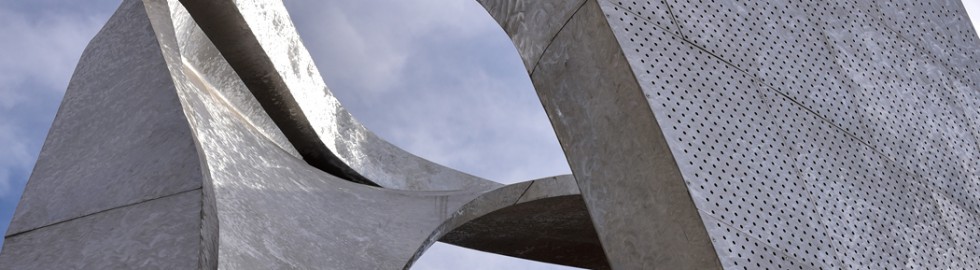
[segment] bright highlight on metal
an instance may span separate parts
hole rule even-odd
[[[960,1],[767,1],[483,0],[479,1],[513,40],[566,153],[573,174],[503,185],[429,162],[387,143],[359,124],[330,93],[280,1],[186,0],[126,0],[84,51],[5,238],[0,267],[8,269],[407,269],[435,241],[521,258],[594,269],[980,269],[980,43]]]

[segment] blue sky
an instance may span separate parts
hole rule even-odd
[[[413,153],[451,167],[503,183],[511,183],[569,172],[561,150],[516,52],[508,38],[474,0],[284,0],[300,32],[332,91],[351,113],[375,133]],[[120,0],[8,0],[0,2],[0,58],[0,231],[5,231],[82,49],[117,7]],[[415,269],[568,269],[561,267],[524,261],[459,249],[440,244],[435,246],[421,258]],[[963,0],[973,17],[980,16],[980,0]]]

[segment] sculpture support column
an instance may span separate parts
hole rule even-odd
[[[980,239],[975,232],[980,221],[980,148],[978,128],[980,105],[978,38],[959,1],[813,1],[805,3],[769,1],[635,1],[597,0],[569,1],[480,0],[513,41],[523,58],[569,160],[613,269],[695,269],[723,267],[727,269],[890,268],[975,268],[980,262]]]
[[[583,195],[611,266],[616,269],[721,269],[714,249],[658,124],[615,36],[597,2],[593,1],[481,1],[514,39],[525,60],[539,58],[528,65],[531,78],[555,129]],[[555,33],[551,35],[534,36],[534,33]],[[555,19],[556,23],[536,23]],[[546,26],[556,30],[541,29]]]

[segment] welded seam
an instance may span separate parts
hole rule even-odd
[[[739,67],[727,60],[688,39],[682,35],[673,33],[661,25],[646,19],[638,14],[628,9],[609,0],[603,0],[609,3],[618,6],[638,19],[646,21],[658,28],[662,31],[679,38],[690,45],[706,53],[736,70],[749,76],[758,85],[769,89],[814,115],[834,128],[840,130],[843,134],[852,138],[859,143],[864,145],[869,148],[873,152],[896,165],[901,165],[901,163],[897,162],[863,139],[843,128],[830,119],[815,111],[789,95],[775,87],[766,84],[764,80],[745,70]],[[940,59],[928,51],[923,49],[915,43],[908,40],[892,29],[886,26],[885,29],[890,31],[899,36],[899,38],[907,42],[917,50],[922,51],[931,55],[936,59]],[[939,61],[945,68],[958,77],[965,80],[965,76],[956,70],[949,67],[946,63]],[[965,121],[968,126],[974,127],[970,121]],[[975,138],[979,143],[980,138]]]
[[[528,185],[517,198],[512,205],[514,205],[518,204],[528,191],[537,181],[535,180],[533,181],[531,181]]]
[[[727,227],[734,231],[741,232],[745,237],[753,240],[762,245],[768,246],[773,250],[783,254],[783,258],[788,259],[794,261],[800,265],[806,265],[806,264],[798,260],[797,257],[780,248],[777,248],[769,244],[767,244],[768,242],[743,231],[735,226],[734,224],[730,224],[714,215],[699,209],[698,212],[704,216],[710,218],[715,221],[722,225]],[[714,239],[711,240],[714,242]]]
[[[887,161],[893,161],[881,152],[863,140],[834,123],[827,118],[811,109],[787,94],[774,87],[765,84],[765,81],[737,66],[733,63],[697,44],[689,40],[682,35],[673,33],[662,26],[645,18],[634,12],[610,1],[604,0],[608,3],[618,6],[626,12],[631,14],[636,18],[650,23],[661,31],[674,36],[685,42],[691,46],[705,53],[737,71],[749,76],[753,83],[770,90],[783,97],[816,117],[822,121],[827,123],[832,127],[839,130],[847,136],[851,137],[855,141],[866,146],[873,152],[880,156]],[[734,224],[730,224],[726,221],[721,221],[723,224],[754,238],[751,234],[734,227]],[[819,222],[825,229],[829,231],[828,225],[820,218]],[[834,250],[836,260],[841,260],[841,255]],[[807,190],[807,195],[812,201],[812,197]],[[798,177],[806,185],[806,181]]]
[[[683,26],[679,23],[678,22],[672,10],[671,4],[669,1],[671,0],[661,0],[666,6],[668,14],[669,14],[674,25],[677,29],[677,33],[683,35]]]
[[[917,170],[893,159],[879,152],[879,155],[887,162],[895,166],[895,168],[911,175],[915,181],[929,188],[931,192],[938,194],[955,203],[975,215],[980,216],[980,212],[973,207],[959,204],[958,201],[953,198],[949,194],[945,192],[936,184],[929,181]],[[917,43],[905,38],[901,33],[889,28],[882,20],[875,20],[878,24],[894,34],[900,39],[906,42],[916,50],[935,58],[943,67],[961,79],[967,80],[966,77],[940,60],[941,58],[936,56],[926,49],[920,47]],[[835,55],[826,33],[820,30],[820,35],[823,39],[830,52]],[[971,121],[964,121],[969,128],[975,128]],[[838,68],[845,69],[839,62],[834,61]],[[877,5],[879,14],[885,14]],[[858,83],[847,77],[851,83],[856,84]],[[873,151],[878,152],[875,148],[868,145]],[[856,140],[864,143],[863,139],[857,138]],[[974,135],[975,142],[980,142]],[[967,184],[973,185],[972,182]],[[952,92],[954,90],[948,89]],[[873,20],[876,18],[870,18]]]
[[[183,56],[179,44],[174,21],[176,14],[174,8],[182,7],[181,3],[172,3],[176,6],[165,0],[143,0],[146,12],[157,35],[157,40],[167,66],[170,71],[170,76],[181,104],[181,109],[192,133],[199,133],[199,126],[193,110],[187,100],[187,96],[183,94],[188,86],[184,82],[188,80],[203,82],[203,76],[199,74],[189,64]],[[198,259],[198,269],[217,269],[218,246],[218,224],[217,215],[208,159],[203,146],[197,135],[190,136],[193,140],[200,165],[202,179],[199,216],[201,222],[198,239],[200,244]],[[195,78],[188,78],[187,73],[189,67]],[[150,7],[157,3],[161,10],[157,11]],[[208,87],[214,88],[207,82]],[[211,88],[206,91],[213,91]],[[164,15],[160,17],[155,16]]]
[[[593,0],[587,0],[582,2],[578,8],[573,12],[571,14],[565,21],[559,29],[555,33],[550,39],[546,46],[542,51],[540,55],[536,59],[532,68],[529,72],[529,77],[533,77],[534,72],[537,68],[539,64],[541,59],[543,59],[546,54],[551,46],[554,42],[554,41],[567,25],[579,12],[588,2]]]
[[[772,86],[765,84],[765,81],[751,73],[737,66],[731,62],[715,54],[703,47],[687,39],[680,35],[673,33],[659,25],[650,21],[635,13],[607,0],[602,0],[611,4],[619,6],[639,19],[649,22],[661,31],[678,38],[696,49],[700,50],[719,61],[729,66],[737,71],[749,76],[753,83],[770,90],[783,97],[799,107],[815,116],[822,121],[834,128],[840,130],[843,134],[852,138],[859,143],[864,145],[869,148],[878,155],[890,160],[887,156],[871,145],[827,118],[801,103],[791,96]]]
[[[928,187],[934,193],[956,202],[946,192],[937,192],[937,185],[928,181],[923,181],[921,174],[913,170],[906,170],[902,168],[902,164],[890,158],[882,152],[854,134],[839,126],[834,122],[811,109],[787,94],[772,86],[767,85],[764,80],[735,65],[731,62],[715,54],[703,47],[691,41],[680,35],[675,34],[658,24],[646,19],[638,14],[610,1],[604,0],[608,3],[618,6],[638,19],[646,21],[662,31],[681,39],[683,41],[731,67],[737,71],[748,75],[754,83],[768,89],[785,98],[829,125],[834,128],[839,130],[846,136],[850,137],[856,142],[865,146],[881,158],[886,162],[896,166],[897,169],[912,175],[916,181]],[[974,214],[980,215],[976,210],[968,207],[962,208]],[[828,226],[821,222],[826,228]],[[917,45],[916,49],[921,50]],[[732,229],[738,230],[736,227]],[[886,30],[895,31],[890,29]]]
[[[152,198],[128,204],[114,207],[102,210],[95,212],[72,218],[56,222],[41,226],[35,228],[12,234],[5,236],[5,238],[11,238],[45,228],[69,222],[87,217],[96,215],[110,211],[114,210],[128,207],[165,198],[172,197],[199,190],[203,187],[198,187],[193,189],[182,191],[170,194]]]

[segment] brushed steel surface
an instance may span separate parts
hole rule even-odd
[[[15,269],[299,269],[312,267],[342,269],[407,269],[435,241],[539,261],[601,269],[980,269],[980,100],[978,39],[959,1],[806,1],[665,0],[657,1],[580,0],[569,1],[479,0],[512,38],[561,141],[575,176],[552,177],[505,186],[426,161],[383,141],[352,118],[328,90],[280,1],[126,0],[84,52],[5,239],[0,266]]]
[[[125,1],[115,16],[86,51],[56,124],[81,125],[94,121],[100,125],[88,128],[101,133],[78,137],[66,132],[51,132],[42,156],[51,157],[44,173],[64,174],[75,169],[64,162],[76,162],[83,142],[102,147],[89,163],[124,162],[139,165],[151,160],[156,167],[81,167],[82,178],[68,184],[86,187],[53,191],[59,198],[43,196],[63,180],[37,173],[30,183],[38,190],[27,192],[16,222],[25,223],[24,229],[9,234],[0,257],[0,266],[16,269],[136,268],[159,269],[293,269],[310,267],[340,269],[405,269],[434,241],[451,232],[462,246],[544,261],[562,254],[548,247],[563,237],[526,238],[542,228],[562,226],[557,235],[593,230],[574,183],[570,175],[505,186],[455,171],[413,156],[381,140],[359,125],[337,104],[306,104],[341,119],[318,128],[335,130],[331,142],[351,143],[338,156],[360,158],[384,164],[358,163],[350,167],[371,176],[394,175],[382,181],[386,188],[362,184],[317,168],[284,130],[275,113],[249,83],[255,77],[246,77],[234,66],[267,55],[264,48],[302,50],[302,45],[264,44],[230,57],[217,47],[178,0]],[[536,223],[501,228],[487,232],[478,217],[501,214],[467,212],[465,221],[457,210],[478,197],[486,209],[509,211],[503,218]],[[302,81],[318,75],[312,66],[309,74],[295,75],[271,65],[260,68],[322,90],[316,102],[336,102],[321,83]],[[51,204],[67,213],[61,220],[38,220],[47,209],[30,205],[35,202]],[[500,244],[477,241],[501,233],[524,238],[501,249]],[[157,169],[196,177],[157,180]],[[271,22],[288,18],[280,4],[272,3]],[[578,253],[600,259],[602,255],[594,239],[583,244],[594,248]],[[141,172],[150,176],[137,182],[116,176]],[[144,190],[178,190],[164,194],[140,192]],[[122,86],[107,90],[92,82]],[[108,94],[117,94],[117,99],[98,100]],[[326,124],[321,115],[309,123]],[[108,179],[86,177],[94,171]],[[300,42],[294,32],[288,32],[294,42]],[[278,108],[299,111],[299,106]],[[105,146],[127,140],[115,148]],[[292,88],[281,88],[286,94],[293,93]],[[584,260],[563,262],[576,265]],[[444,228],[452,219],[453,228]]]
[[[580,0],[477,0],[499,24],[508,35],[517,49],[526,68],[529,72],[534,69],[545,50],[557,34],[565,25],[574,13],[578,11],[586,1]]]
[[[429,236],[425,244],[417,251],[413,262],[436,240],[446,243],[488,252],[532,260],[591,269],[610,269],[590,218],[573,177],[566,175],[540,179],[508,185],[480,195],[461,207]]]
[[[333,174],[353,181],[374,184],[386,188],[412,190],[461,190],[486,191],[500,186],[500,184],[435,164],[406,152],[379,138],[355,120],[329,91],[301,40],[281,1],[222,1],[182,0],[194,17],[250,89],[261,100],[270,100],[269,105],[263,105],[267,112],[279,121],[279,126],[294,145],[302,145],[299,150],[308,152],[303,155],[309,161],[312,156],[329,157],[327,162],[338,168]],[[324,169],[315,162],[310,163]]]
[[[627,269],[622,262],[657,263],[662,249],[648,248],[624,258],[614,245],[641,237],[648,242],[663,241],[661,234],[645,235],[618,228],[604,236],[612,216],[657,216],[657,207],[636,206],[664,199],[655,191],[626,197],[637,202],[601,209],[589,196],[597,186],[603,200],[612,201],[642,184],[659,189],[670,187],[657,178],[673,178],[689,192],[702,221],[687,224],[706,229],[725,269],[898,268],[978,268],[980,191],[980,133],[977,129],[980,92],[974,78],[979,70],[977,36],[959,1],[686,1],[635,1],[597,0],[600,6],[608,25],[594,24],[584,31],[574,26],[578,16],[588,16],[584,9],[573,16],[546,48],[540,63],[529,72],[555,126],[613,266]],[[595,181],[597,174],[655,168],[662,176]],[[593,55],[619,50],[630,66],[629,71],[614,71],[615,52],[593,58],[566,50],[586,46]],[[637,137],[652,141],[665,140],[666,149],[651,150],[631,141]],[[648,167],[621,168],[648,155],[666,155],[663,161],[640,160]],[[641,228],[648,220],[615,220]],[[652,123],[658,127],[651,133],[638,128]],[[602,156],[608,151],[633,160]],[[595,34],[610,28],[615,37]],[[533,35],[508,31],[513,38]],[[671,208],[690,215],[693,208]],[[517,31],[543,31],[530,26]],[[648,107],[631,104],[645,99]],[[577,38],[560,38],[588,31]],[[553,53],[554,64],[544,61]],[[497,19],[506,30],[508,21]],[[661,269],[678,267],[658,264]],[[627,142],[632,148],[618,147]]]
[[[720,269],[709,238],[669,148],[637,82],[606,18],[597,2],[589,1],[575,14],[557,35],[532,73],[531,78],[554,127],[568,159],[612,269]]]
[[[39,156],[6,235],[10,235],[113,208],[201,187],[201,172],[192,135],[184,117],[153,30],[141,1],[126,1],[87,46],[71,80],[56,118]]]
[[[900,268],[974,268],[980,266],[976,258],[980,240],[976,235],[962,237],[964,231],[977,231],[978,184],[978,153],[975,110],[978,92],[967,73],[978,66],[974,56],[977,38],[959,2],[778,2],[756,1],[668,2],[681,34],[661,22],[648,20],[650,4],[602,0],[603,7],[653,111],[660,122],[725,268]],[[963,216],[948,218],[953,211]]]
[[[200,214],[200,189],[196,189],[117,208],[36,229],[7,237],[4,241],[3,251],[0,255],[0,268],[9,269],[198,269]]]
[[[182,8],[177,6],[173,15],[180,49],[183,79],[175,75],[175,81],[185,80],[179,89],[206,162],[216,205],[218,245],[217,269],[301,268],[310,265],[327,266],[338,269],[370,268],[383,269],[398,268],[408,264],[422,242],[460,206],[481,193],[473,191],[413,191],[376,188],[343,180],[316,169],[289,151],[283,151],[274,138],[285,137],[275,130],[266,133],[238,112],[240,107],[254,108],[256,104],[249,99],[239,99],[239,103],[223,97],[229,94],[243,93],[243,87],[218,88],[208,82],[214,79],[237,76],[225,62],[216,59],[220,54]]]

